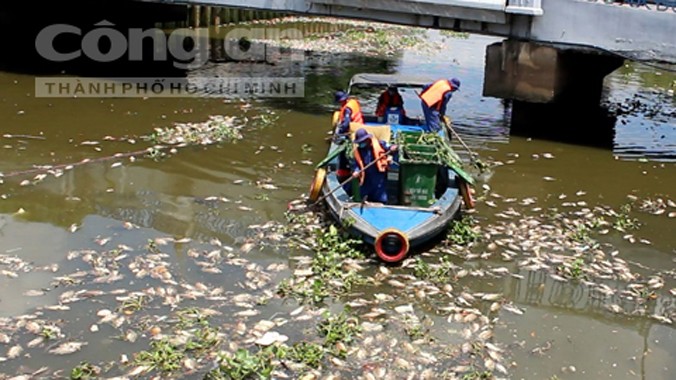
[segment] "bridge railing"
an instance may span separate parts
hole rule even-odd
[[[527,15],[534,16],[542,16],[543,12],[541,5],[541,0],[508,0],[505,10],[506,13]]]

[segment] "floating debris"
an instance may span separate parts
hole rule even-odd
[[[240,131],[241,126],[236,126],[236,117],[216,116],[210,116],[208,121],[197,123],[177,123],[172,127],[160,128],[156,128],[154,133],[145,138],[157,144],[180,145],[184,146],[189,145],[208,145],[224,141],[234,141],[242,138]]]

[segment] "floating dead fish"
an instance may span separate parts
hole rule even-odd
[[[396,288],[406,288],[406,284],[403,283],[397,280],[392,279],[387,281],[388,284]]]
[[[12,359],[14,359],[21,355],[22,351],[23,353],[23,348],[19,345],[15,345],[10,348],[7,353],[7,358]]]
[[[41,290],[29,290],[25,292],[24,291],[23,295],[29,297],[34,297],[41,296],[45,294],[45,292]]]
[[[406,305],[403,305],[395,307],[394,309],[397,313],[401,314],[405,314],[410,313],[410,314],[414,313],[414,310],[412,305],[410,304]]]
[[[650,317],[662,323],[668,324],[672,324],[673,323],[672,320],[666,317],[661,315],[654,314],[650,316]]]
[[[502,298],[502,294],[498,293],[488,293],[490,294],[485,294],[481,296],[481,299],[487,301],[495,301],[501,298]]]
[[[148,366],[138,366],[133,369],[128,373],[127,374],[128,377],[135,377],[145,373],[151,370],[154,367]]]
[[[240,247],[240,251],[243,253],[249,253],[255,246],[255,244],[251,242],[249,242],[244,244]]]
[[[308,277],[313,275],[314,274],[311,268],[305,268],[303,269],[298,269],[293,272],[294,276],[299,277]]]
[[[283,343],[287,341],[288,337],[277,332],[273,331],[266,333],[261,337],[253,343],[263,346],[269,346],[275,343]]]
[[[27,345],[28,348],[33,348],[38,346],[45,342],[45,338],[43,337],[38,337],[28,342]]]
[[[612,312],[617,314],[621,314],[625,312],[624,311],[621,306],[620,306],[616,304],[613,304],[605,306],[606,309]]]
[[[524,313],[525,312],[521,309],[512,304],[505,304],[501,307],[505,310],[518,315],[523,315]]]
[[[233,315],[236,316],[243,317],[247,317],[254,316],[260,314],[260,311],[253,309],[249,309],[251,310],[246,310],[234,313]]]

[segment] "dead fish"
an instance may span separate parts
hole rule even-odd
[[[672,324],[673,323],[672,320],[666,317],[661,315],[654,314],[650,316],[650,317],[662,323],[668,324]]]
[[[613,304],[605,306],[606,309],[614,313],[618,314],[622,314],[624,311],[621,306],[620,306],[616,304]]]
[[[57,347],[48,352],[57,355],[64,355],[71,354],[80,350],[83,346],[88,344],[85,342],[73,342],[69,342],[63,343]]]
[[[23,353],[23,348],[19,345],[15,345],[10,348],[7,353],[7,357],[10,359],[12,359],[16,358],[21,355],[22,351]]]
[[[517,307],[512,304],[505,304],[501,307],[505,310],[518,315],[523,315],[524,313],[525,312],[521,309]]]
[[[283,335],[275,331],[271,331],[266,333],[261,337],[257,339],[254,343],[263,346],[269,346],[275,343],[282,343],[286,342],[289,338],[285,335]]]
[[[38,337],[32,340],[27,343],[27,347],[32,348],[33,348],[43,343],[45,339],[44,337]]]
[[[246,310],[235,313],[234,314],[235,316],[246,317],[254,316],[260,314],[260,311],[253,309],[249,309],[251,310]]]
[[[495,301],[501,298],[502,298],[502,294],[496,293],[489,293],[481,296],[481,299],[487,301]]]
[[[406,288],[406,284],[403,283],[397,280],[392,279],[387,281],[388,284],[396,288]]]
[[[24,291],[23,295],[28,297],[32,297],[41,296],[45,294],[45,292],[41,290],[29,290],[25,292]]]
[[[148,366],[139,366],[129,371],[131,372],[127,373],[127,376],[131,377],[135,377],[147,372],[153,368],[154,367]]]
[[[240,247],[240,251],[243,253],[249,253],[255,246],[255,244],[251,242],[247,242]]]

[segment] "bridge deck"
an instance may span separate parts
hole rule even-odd
[[[632,7],[625,4],[583,0],[136,0],[141,1],[174,4],[206,5],[277,11],[291,13],[363,19],[406,25],[446,29],[543,42],[593,47],[609,51],[619,52],[637,59],[658,60],[676,63],[676,0],[658,0],[672,2],[670,7],[662,7],[662,11],[654,5],[650,7]]]

